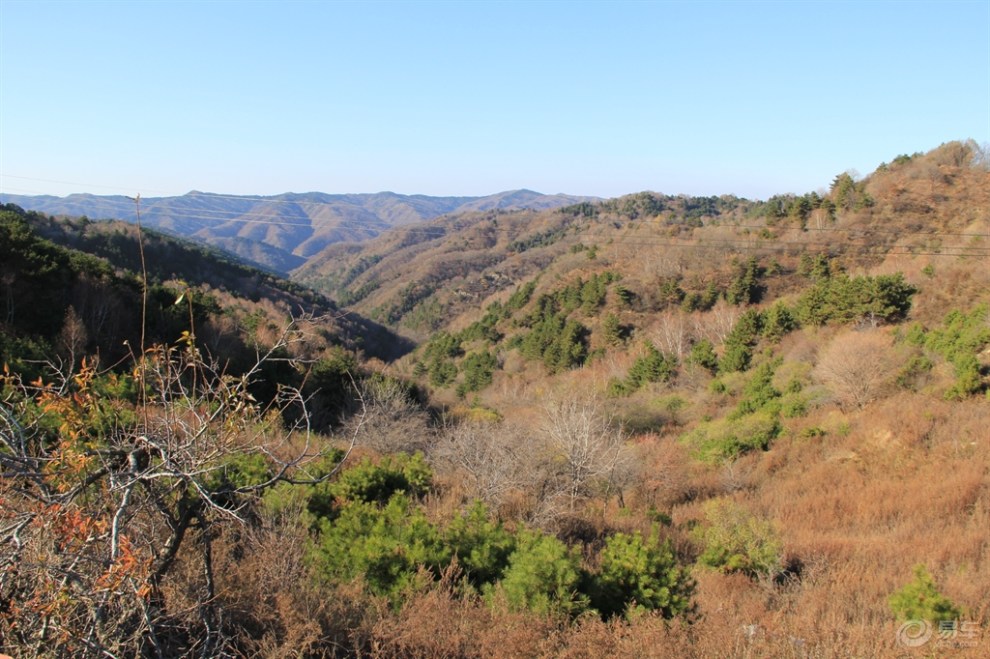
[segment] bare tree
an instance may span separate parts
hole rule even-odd
[[[659,346],[664,353],[675,355],[678,361],[682,361],[690,349],[692,337],[692,329],[687,315],[682,311],[666,311],[659,316],[656,328],[651,334],[654,344]]]
[[[971,148],[973,155],[972,162],[973,166],[984,171],[990,171],[990,142],[986,142],[978,143],[973,140],[968,140],[967,145]]]
[[[549,450],[552,469],[543,488],[541,502],[543,510],[552,510],[562,499],[571,511],[578,501],[594,493],[596,489],[607,498],[613,494],[621,495],[631,464],[630,453],[626,450],[624,433],[599,398],[550,397],[543,404],[545,418],[540,432]]]
[[[70,371],[74,369],[77,362],[83,354],[89,339],[85,323],[76,312],[73,306],[69,306],[66,313],[62,329],[59,336],[58,347],[68,363]]]
[[[14,293],[14,284],[17,280],[17,275],[13,272],[3,271],[0,275],[0,283],[3,287],[4,293],[4,302],[3,319],[5,323],[12,324],[14,320],[16,307]]]
[[[659,278],[678,276],[684,271],[684,262],[683,257],[680,251],[670,250],[647,250],[643,258],[637,259],[642,265],[643,276]]]
[[[427,413],[413,399],[407,385],[394,378],[382,376],[365,379],[358,387],[364,414],[348,424],[348,433],[353,434],[360,445],[368,446],[382,453],[426,451],[432,442],[433,433],[429,426]]]
[[[891,383],[902,361],[893,348],[892,338],[884,331],[849,331],[839,334],[823,352],[814,371],[815,376],[828,387],[841,405],[862,408],[881,395]]]
[[[816,230],[821,231],[825,230],[826,226],[831,223],[832,219],[828,210],[824,208],[819,208],[811,211],[808,224]]]
[[[510,493],[525,486],[531,470],[526,468],[526,463],[532,459],[523,448],[524,441],[521,433],[509,425],[472,422],[465,422],[446,428],[431,451],[430,457],[435,464],[463,475],[470,495],[480,499],[493,508],[499,507]]]
[[[73,284],[71,296],[72,305],[84,323],[89,332],[91,337],[98,337],[104,344],[117,341],[121,333],[121,321],[128,316],[122,306],[120,298],[109,291],[106,283],[93,280],[86,276],[82,276]]]
[[[726,338],[735,326],[740,314],[739,308],[731,305],[720,299],[710,311],[697,317],[695,331],[700,336],[706,338],[714,345],[718,346],[724,343]]]

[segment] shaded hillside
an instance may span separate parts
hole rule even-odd
[[[111,364],[130,352],[126,344],[137,345],[140,332],[142,252],[150,286],[146,332],[146,343],[176,341],[192,322],[200,338],[213,354],[229,356],[241,350],[246,360],[254,350],[251,346],[269,324],[282,325],[289,318],[321,318],[319,330],[326,342],[385,359],[395,358],[408,348],[388,330],[353,313],[342,313],[330,299],[305,287],[240,262],[222,252],[146,229],[139,247],[137,227],[123,222],[56,219],[10,205],[2,207],[4,235],[2,264],[5,311],[2,326],[5,339],[30,348],[37,359],[60,343],[70,307],[86,338],[72,350],[99,354]],[[19,351],[11,347],[0,359]]]
[[[302,312],[320,315],[334,312],[336,308],[332,301],[304,287],[240,261],[225,251],[171,236],[158,231],[145,229],[143,233],[144,261],[150,278],[155,281],[182,280],[193,286],[207,285],[217,289],[228,290],[241,297],[257,301],[264,298],[295,308]],[[31,228],[42,236],[58,244],[105,259],[115,267],[137,273],[142,269],[141,250],[138,246],[138,230],[135,225],[121,221],[91,221],[87,219],[59,219],[38,214],[29,214]]]
[[[245,259],[278,272],[286,273],[331,244],[346,241],[362,241],[377,235],[386,229],[465,210],[500,208],[550,208],[574,203],[587,198],[564,195],[546,195],[525,190],[480,197],[432,197],[424,195],[402,195],[389,192],[366,194],[289,193],[268,197],[250,197],[193,192],[179,197],[143,198],[139,206],[143,224],[225,249]],[[138,210],[135,200],[124,196],[101,196],[78,194],[65,197],[8,195],[2,194],[0,201],[51,215],[135,221]]]

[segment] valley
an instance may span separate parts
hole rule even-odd
[[[641,192],[607,200],[519,191],[481,198],[310,194],[248,199],[196,193],[169,199],[3,197],[0,212],[0,466],[0,652],[26,648],[58,654],[332,656],[777,656],[782,657],[903,656],[926,629],[925,651],[942,656],[984,656],[990,637],[990,172],[986,151],[970,140],[893,158],[863,178],[841,172],[817,191],[755,200]]]

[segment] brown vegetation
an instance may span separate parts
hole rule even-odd
[[[814,372],[830,390],[841,405],[862,408],[882,395],[893,383],[894,377],[904,361],[894,350],[892,338],[885,332],[873,330],[869,331],[848,331],[836,336],[820,355]]]
[[[284,463],[353,439],[370,464],[386,464],[393,453],[423,451],[434,481],[412,510],[440,529],[479,499],[506,529],[542,528],[572,546],[589,574],[602,567],[602,549],[615,534],[656,533],[692,573],[696,610],[669,619],[651,611],[614,616],[512,607],[503,589],[470,586],[462,554],[440,568],[424,566],[399,596],[375,594],[368,577],[337,581],[321,573],[313,556],[335,517],[316,522],[315,508],[340,505],[329,489],[310,500],[286,490],[276,504],[254,500],[235,510],[207,505],[174,551],[161,552],[174,531],[151,499],[126,500],[134,471],[121,467],[100,495],[105,514],[86,516],[82,507],[45,511],[22,495],[34,480],[2,480],[0,518],[0,649],[10,652],[13,638],[39,639],[24,630],[24,591],[37,576],[36,620],[60,619],[57,570],[98,553],[85,583],[69,588],[81,607],[61,617],[84,629],[85,618],[138,631],[150,628],[134,615],[151,610],[140,585],[148,582],[169,612],[161,633],[179,638],[175,653],[285,657],[811,657],[986,656],[990,641],[990,362],[979,316],[956,361],[930,339],[953,309],[966,314],[990,302],[987,241],[990,174],[969,145],[949,144],[928,154],[900,157],[862,181],[846,180],[814,211],[770,216],[760,204],[729,198],[697,200],[646,194],[564,211],[472,214],[449,217],[382,237],[361,251],[339,248],[332,275],[355,291],[376,280],[354,304],[364,312],[397,313],[397,326],[426,338],[435,327],[456,334],[483,320],[494,301],[505,307],[520,284],[534,281],[533,298],[457,345],[462,353],[492,352],[496,364],[490,384],[468,391],[431,384],[417,352],[359,383],[361,415],[332,425],[335,435],[309,447],[265,415],[235,418],[215,434],[196,433],[206,405],[146,411],[145,426],[175,440],[181,456],[262,451]],[[523,336],[535,323],[537,298],[607,271],[618,275],[599,305],[579,303],[571,312],[590,333],[582,366],[549,374],[543,362],[522,355]],[[902,274],[914,292],[906,318],[881,313],[790,324],[770,310],[795,309],[817,282],[843,274],[868,277]],[[962,610],[955,634],[935,635],[917,650],[904,646],[889,598],[911,580],[916,565],[925,565],[943,595]],[[72,362],[90,326],[67,314],[59,347]],[[236,330],[218,316],[199,332],[213,351]],[[324,355],[333,337],[325,333],[313,349],[287,345],[288,357],[309,362]],[[675,358],[671,372],[650,372],[649,347]],[[128,539],[111,531],[118,512],[133,509]],[[431,291],[406,307],[400,293],[424,282]],[[252,335],[271,346],[281,335],[263,321]],[[835,303],[843,291],[829,288],[808,314]],[[703,340],[710,342],[715,365],[692,354]],[[738,429],[763,429],[765,443],[749,443]],[[739,323],[756,318],[762,327],[740,340]],[[970,368],[968,387],[952,390],[961,364]],[[748,364],[728,367],[727,354],[744,348]],[[146,579],[167,553],[168,578]],[[416,380],[430,411],[409,387],[390,376]],[[112,586],[119,606],[97,611]],[[72,456],[58,455],[51,464],[68,471]],[[17,425],[4,416],[0,429],[12,438]],[[217,405],[252,404],[233,393]],[[14,561],[30,545],[38,562]],[[606,341],[606,313],[620,321]],[[223,445],[190,441],[199,437],[226,438]],[[701,440],[716,444],[717,451],[699,451]],[[79,407],[52,394],[52,404]],[[638,363],[642,377],[626,387]]]

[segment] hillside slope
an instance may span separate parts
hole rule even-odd
[[[360,241],[376,236],[386,229],[465,210],[503,208],[551,208],[590,199],[565,195],[546,195],[526,190],[521,190],[480,197],[437,197],[391,193],[361,194],[288,193],[267,197],[251,197],[193,192],[177,197],[142,198],[140,206],[130,197],[77,194],[63,197],[0,194],[0,203],[13,203],[23,208],[57,216],[135,221],[139,208],[143,224],[225,249],[251,262],[281,273],[287,273],[327,246],[341,241]]]
[[[189,655],[216,631],[217,647],[236,655],[535,657],[818,657],[987,656],[990,631],[990,174],[986,154],[971,143],[947,143],[927,154],[901,155],[861,181],[840,173],[823,194],[781,195],[760,203],[731,197],[689,198],[647,193],[553,210],[476,210],[390,230],[365,244],[333,244],[295,274],[421,343],[398,359],[366,360],[357,383],[355,348],[389,350],[396,335],[363,336],[363,347],[316,321],[254,376],[251,392],[235,366],[245,346],[264,349],[294,306],[324,299],[262,273],[251,280],[257,303],[232,291],[243,269],[149,232],[145,253],[150,275],[149,333],[170,346],[109,375],[86,367],[47,386],[36,374],[96,351],[99,362],[123,335],[100,320],[137,314],[141,278],[106,259],[139,254],[132,225],[54,221],[9,207],[0,212],[0,359],[4,360],[0,434],[7,570],[0,586],[10,606],[0,621],[0,649],[85,653],[97,642],[114,654]],[[229,360],[205,379],[196,365],[204,355]],[[52,243],[81,245],[102,258]],[[327,415],[349,402],[352,415]]]
[[[290,318],[321,318],[319,330],[326,342],[389,360],[412,347],[385,328],[354,313],[342,313],[332,300],[307,288],[245,264],[219,250],[146,229],[140,239],[136,226],[120,221],[93,222],[85,219],[58,219],[9,205],[0,207],[4,240],[0,248],[3,293],[6,311],[0,325],[6,344],[0,351],[0,361],[29,343],[35,344],[29,351],[39,358],[59,342],[70,309],[86,338],[74,350],[100,353],[108,365],[128,354],[127,344],[139,344],[141,297],[140,273],[146,269],[149,286],[149,305],[145,330],[147,342],[173,342],[193,323],[206,348],[216,355],[254,352],[250,346],[270,324],[283,325]],[[179,297],[188,301],[177,306]]]
[[[728,196],[697,198],[646,192],[600,203],[582,203],[547,211],[494,211],[457,214],[401,228],[364,243],[333,245],[293,272],[294,279],[333,294],[347,306],[425,339],[430,332],[464,323],[490,301],[539,276],[537,291],[550,287],[550,282],[608,269],[621,276],[623,285],[637,295],[633,308],[660,310],[663,306],[661,287],[675,285],[691,300],[714,287],[721,295],[738,276],[739,264],[755,256],[765,267],[773,263],[763,295],[769,299],[800,287],[802,280],[795,278],[801,254],[815,254],[836,262],[836,266],[854,272],[908,260],[911,255],[941,263],[960,257],[984,258],[988,252],[982,237],[990,195],[986,169],[969,165],[967,146],[953,142],[927,155],[901,156],[860,182],[838,175],[827,194],[782,195],[760,203]]]
[[[905,649],[905,619],[955,616],[956,636],[931,639],[930,650],[982,657],[990,641],[990,536],[990,169],[984,153],[971,143],[948,143],[926,154],[901,155],[860,181],[840,173],[825,194],[785,195],[757,203],[732,197],[686,198],[649,193],[548,211],[470,213],[397,229],[362,245],[336,246],[295,273],[300,280],[332,291],[352,307],[421,340],[423,345],[392,368],[428,389],[433,403],[474,430],[439,443],[433,453],[457,488],[492,501],[499,515],[546,523],[564,538],[599,538],[616,529],[656,529],[693,560],[701,622],[681,634],[644,625],[581,639],[590,655],[608,652],[620,635],[628,649],[675,645],[686,656],[897,656]],[[543,459],[590,483],[576,504],[548,515],[553,481],[524,486]],[[593,448],[607,433],[621,427],[629,462],[610,462]],[[443,623],[409,609],[398,623],[439,633]],[[903,604],[915,590],[945,604],[942,614]]]

